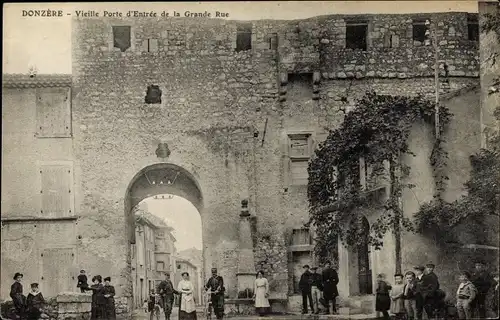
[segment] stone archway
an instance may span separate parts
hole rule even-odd
[[[135,222],[134,209],[141,201],[153,196],[164,194],[169,194],[179,196],[191,202],[203,218],[204,203],[201,188],[196,178],[189,172],[185,169],[177,165],[170,163],[157,163],[148,166],[140,170],[131,180],[127,188],[125,196],[125,218],[127,222],[127,237],[131,245],[136,244]],[[200,271],[202,280],[205,278],[204,262],[205,258],[205,253],[203,249],[202,254],[202,266]],[[130,253],[127,258],[127,263],[130,264],[132,260]],[[132,283],[132,276],[128,279]],[[203,230],[203,219],[201,221]]]

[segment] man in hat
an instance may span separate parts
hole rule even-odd
[[[178,294],[178,291],[174,289],[174,287],[170,279],[170,274],[165,272],[165,279],[160,282],[157,288],[157,292],[160,296],[160,306],[163,308],[166,320],[169,320],[172,310],[173,304],[175,299],[174,294]]]
[[[424,270],[426,269],[422,266],[416,266],[415,265],[414,270],[416,277],[415,281],[416,281],[415,297],[416,307],[417,315],[416,313],[417,320],[422,320],[423,311],[424,307],[424,300],[422,294],[421,289],[423,282]]]
[[[475,261],[475,270],[472,275],[471,280],[477,290],[477,294],[472,306],[475,312],[475,316],[482,319],[486,318],[486,298],[489,291],[493,283],[493,280],[490,273],[486,269],[484,261],[479,259]]]
[[[311,277],[311,292],[313,303],[311,306],[315,314],[319,314],[319,303],[321,296],[321,291],[323,290],[322,283],[322,279],[321,275],[317,272],[318,267],[314,266],[311,269],[312,272]]]
[[[338,275],[336,271],[331,266],[330,261],[326,261],[322,274],[323,287],[326,312],[325,313],[327,314],[336,312],[336,297],[338,296],[338,292],[337,285],[339,281]],[[333,309],[330,312],[330,303]]]
[[[308,308],[307,301],[309,298],[309,302],[311,309],[311,311],[314,312],[312,293],[311,288],[312,290],[312,283],[313,279],[312,274],[309,269],[311,268],[307,264],[303,266],[304,271],[302,275],[301,276],[299,283],[299,288],[302,294],[303,307],[302,312],[304,314],[308,313]]]
[[[205,290],[211,292],[211,300],[213,309],[217,319],[222,319],[224,314],[224,295],[225,291],[223,277],[218,275],[216,268],[212,268],[211,273],[212,271],[212,276],[208,280],[205,286]]]
[[[425,311],[429,319],[433,318],[437,304],[437,300],[438,296],[437,293],[440,287],[437,275],[434,272],[435,265],[431,263],[426,265],[425,272],[422,277],[421,284],[421,292]]]

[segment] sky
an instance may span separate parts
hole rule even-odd
[[[144,202],[147,206],[147,210],[152,214],[163,219],[168,226],[174,228],[173,234],[177,241],[175,244],[178,252],[187,249],[193,248],[202,249],[202,233],[201,218],[197,209],[188,200],[174,195],[172,199],[155,199],[151,197],[141,201],[141,206]],[[168,198],[166,194],[164,198]]]
[[[102,14],[105,10],[109,12],[135,10],[160,12],[165,10],[183,12],[187,11],[196,12],[213,12],[217,11],[229,13],[229,19],[242,20],[276,19],[283,20],[289,20],[307,18],[320,15],[335,14],[382,13],[449,12],[447,11],[477,12],[478,8],[477,1],[297,1],[252,2],[205,2],[106,3],[14,3],[4,4],[3,29],[3,73],[27,73],[31,65],[36,67],[39,73],[71,73],[71,19],[76,10],[95,10]],[[63,17],[22,17],[23,10],[43,10],[63,10]]]

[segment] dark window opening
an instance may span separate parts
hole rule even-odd
[[[131,27],[129,26],[114,26],[112,27],[113,33],[113,46],[120,49],[122,51],[120,52],[125,52],[127,49],[131,47]]]
[[[278,46],[278,41],[277,34],[271,34],[268,39],[268,48],[271,50],[276,50]]]
[[[237,29],[236,50],[237,52],[250,50],[251,48],[252,26],[251,24],[240,24],[242,25],[238,25]]]
[[[162,93],[158,85],[151,85],[149,86],[148,86],[145,99],[145,103],[150,104],[159,104],[161,103],[161,99]]]
[[[368,24],[365,22],[347,22],[346,27],[346,48],[350,49],[354,49],[366,51],[367,49],[367,34]]]
[[[479,26],[478,22],[477,17],[475,17],[469,16],[467,20],[468,26],[468,40],[473,41],[479,41]]]
[[[413,22],[413,39],[414,41],[418,41],[423,43],[426,39],[426,35],[427,27],[425,24],[425,20],[418,20]]]

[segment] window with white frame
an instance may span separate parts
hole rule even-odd
[[[312,139],[311,134],[305,133],[307,134],[288,134],[288,143],[289,167],[290,179],[291,185],[307,185],[308,181],[308,162],[311,156],[312,150]]]

